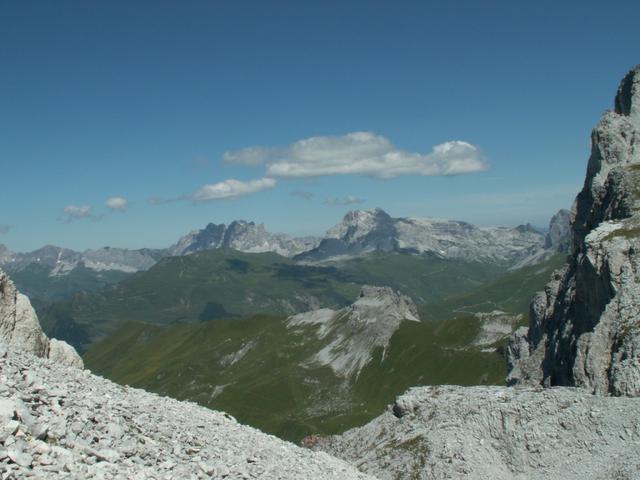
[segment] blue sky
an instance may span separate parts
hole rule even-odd
[[[619,79],[640,60],[637,26],[640,4],[634,1],[589,2],[511,1],[334,2],[54,1],[0,1],[0,168],[0,242],[20,252],[50,243],[73,248],[166,246],[191,229],[241,218],[265,223],[269,230],[297,234],[320,234],[350,209],[381,207],[393,215],[455,218],[483,225],[545,224],[557,209],[569,206],[583,181],[589,149],[589,133],[605,108],[610,108]]]

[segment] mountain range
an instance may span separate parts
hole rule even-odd
[[[495,227],[478,227],[460,221],[413,218],[393,218],[381,209],[348,212],[340,223],[328,230],[324,238],[312,237],[297,237],[267,231],[264,225],[240,220],[232,222],[228,225],[210,223],[205,228],[188,233],[166,249],[142,249],[134,250],[108,247],[81,252],[49,245],[31,252],[15,253],[0,244],[0,267],[12,275],[14,281],[22,291],[29,295],[36,307],[65,298],[79,291],[96,291],[106,286],[120,281],[130,274],[148,270],[163,258],[188,255],[203,251],[228,248],[247,253],[273,252],[299,263],[312,264],[341,261],[375,252],[395,252],[430,255],[438,258],[491,263],[512,268],[538,263],[558,252],[567,252],[570,212],[562,210],[552,218],[548,234],[544,234],[527,224],[515,228]]]

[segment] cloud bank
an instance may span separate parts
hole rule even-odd
[[[275,187],[277,182],[272,178],[262,178],[257,180],[245,181],[247,182],[234,179],[229,179],[218,183],[205,185],[192,195],[191,199],[195,201],[200,202],[224,199],[231,199],[236,198],[267,189]]]
[[[105,206],[112,211],[123,212],[127,210],[129,204],[127,199],[123,197],[115,196],[117,197],[111,197],[106,200]]]
[[[319,136],[300,140],[283,149],[276,149],[257,146],[223,153],[223,161],[228,164],[243,165],[265,165],[267,177],[311,177],[327,175],[363,175],[386,179],[406,175],[436,176],[459,175],[487,170],[488,166],[477,147],[464,141],[451,141],[435,146],[431,152],[426,154],[409,152],[398,149],[385,137],[369,132],[356,132],[341,136]]]

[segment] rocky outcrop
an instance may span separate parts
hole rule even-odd
[[[481,228],[461,221],[419,218],[393,218],[381,209],[377,208],[372,210],[348,212],[341,223],[328,230],[326,236],[317,247],[296,257],[298,261],[317,262],[357,256],[376,251],[390,252],[394,251],[436,255],[442,258],[489,262],[512,266],[523,266],[541,261],[547,258],[550,251],[544,248],[545,236],[529,225],[512,228],[491,227]]]
[[[530,388],[433,386],[413,388],[399,398],[388,411],[365,426],[350,430],[341,435],[314,439],[314,449],[324,451],[352,463],[362,471],[383,480],[394,480],[400,478],[423,479],[552,479],[635,479],[640,469],[640,399],[593,396],[587,392],[571,388],[536,389]]]
[[[60,363],[79,368],[83,368],[82,360],[74,349],[65,342],[53,339],[49,340],[42,330],[36,314],[28,298],[24,295],[18,292],[14,285],[7,275],[0,270],[0,347],[50,359]]]
[[[152,479],[156,480],[213,478],[220,479],[316,479],[353,480],[370,478],[345,463],[326,454],[308,451],[238,423],[227,414],[209,410],[191,403],[168,399],[136,389],[120,386],[82,370],[71,368],[18,352],[0,354],[0,471],[5,479],[31,478],[38,479]]]
[[[337,311],[325,308],[295,315],[288,318],[287,323],[289,328],[305,325],[317,325],[316,334],[320,340],[327,340],[322,349],[311,356],[308,363],[326,365],[332,368],[336,375],[345,378],[356,376],[371,359],[376,348],[387,348],[392,337],[402,321],[420,321],[418,315],[416,306],[410,298],[400,294],[387,287],[363,286],[359,297],[351,306]]]
[[[509,383],[579,386],[597,394],[640,396],[640,270],[640,114],[640,66],[636,66],[621,82],[615,101],[615,111],[606,112],[592,134],[592,148],[584,187],[576,198],[572,253],[569,264],[555,274],[548,286],[532,300],[529,330],[516,332],[509,347],[511,370],[508,379]]]
[[[571,227],[574,215],[570,210],[562,209],[552,216],[549,225],[549,229],[545,239],[545,247],[559,253],[570,253],[572,248],[573,242]]]
[[[489,348],[491,351],[495,350],[495,343],[508,337],[514,330],[516,326],[522,322],[522,314],[514,314],[497,310],[489,312],[478,312],[473,315],[478,321],[479,330],[472,342],[472,346]]]
[[[284,234],[278,233],[274,234],[266,230],[263,224],[239,220],[231,222],[230,225],[209,223],[204,229],[193,231],[183,237],[174,245],[169,248],[167,252],[171,256],[186,255],[200,251],[221,248],[231,248],[239,251],[251,253],[274,252],[284,256],[290,257],[314,248],[318,245],[319,239],[312,237],[303,237],[297,238]]]

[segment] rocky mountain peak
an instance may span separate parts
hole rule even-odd
[[[320,339],[325,341],[323,348],[311,356],[308,363],[330,366],[337,375],[344,378],[356,377],[372,358],[375,349],[381,347],[386,350],[393,335],[399,327],[402,321],[420,321],[416,306],[412,300],[388,287],[368,286],[364,285],[359,296],[353,304],[340,310],[321,309],[294,315],[287,320],[290,328],[306,325],[317,325],[317,334]]]
[[[227,225],[210,223],[203,229],[193,231],[181,238],[178,242],[168,249],[169,255],[185,255],[201,251],[222,248],[232,248],[240,251],[253,253],[268,252],[274,252],[284,256],[292,256],[314,248],[320,241],[313,237],[294,238],[284,234],[272,233],[267,230],[263,224],[257,224],[252,221],[236,220]]]
[[[354,321],[374,322],[382,319],[388,322],[392,319],[394,323],[404,320],[420,321],[416,305],[410,298],[395,291],[389,287],[384,287],[364,285],[361,289],[359,297],[350,307],[350,315]]]
[[[619,86],[615,100],[615,112],[621,115],[640,117],[640,65],[637,65],[625,76]]]
[[[376,231],[392,228],[393,220],[385,211],[379,208],[367,210],[359,210],[349,211],[343,218],[341,222],[327,231],[326,238],[332,238],[341,239],[351,242],[356,241]],[[389,233],[394,234],[391,230]]]
[[[592,151],[589,159],[584,187],[574,203],[575,219],[572,224],[573,248],[568,264],[563,270],[556,272],[544,291],[536,295],[531,303],[529,328],[517,331],[510,344],[510,383],[580,386],[600,394],[640,396],[640,324],[637,319],[640,308],[640,282],[636,273],[640,268],[640,207],[639,191],[640,181],[640,116],[637,110],[640,103],[640,67],[635,67],[622,81],[616,97],[616,112],[606,112],[592,133]]]
[[[315,249],[299,254],[295,259],[306,262],[314,262],[353,257],[377,251],[385,252],[428,253],[442,258],[497,263],[517,268],[544,260],[555,252],[544,248],[545,236],[529,225],[514,228],[498,227],[480,228],[462,221],[426,218],[393,218],[381,209],[348,212],[341,223],[328,230],[326,236]]]

